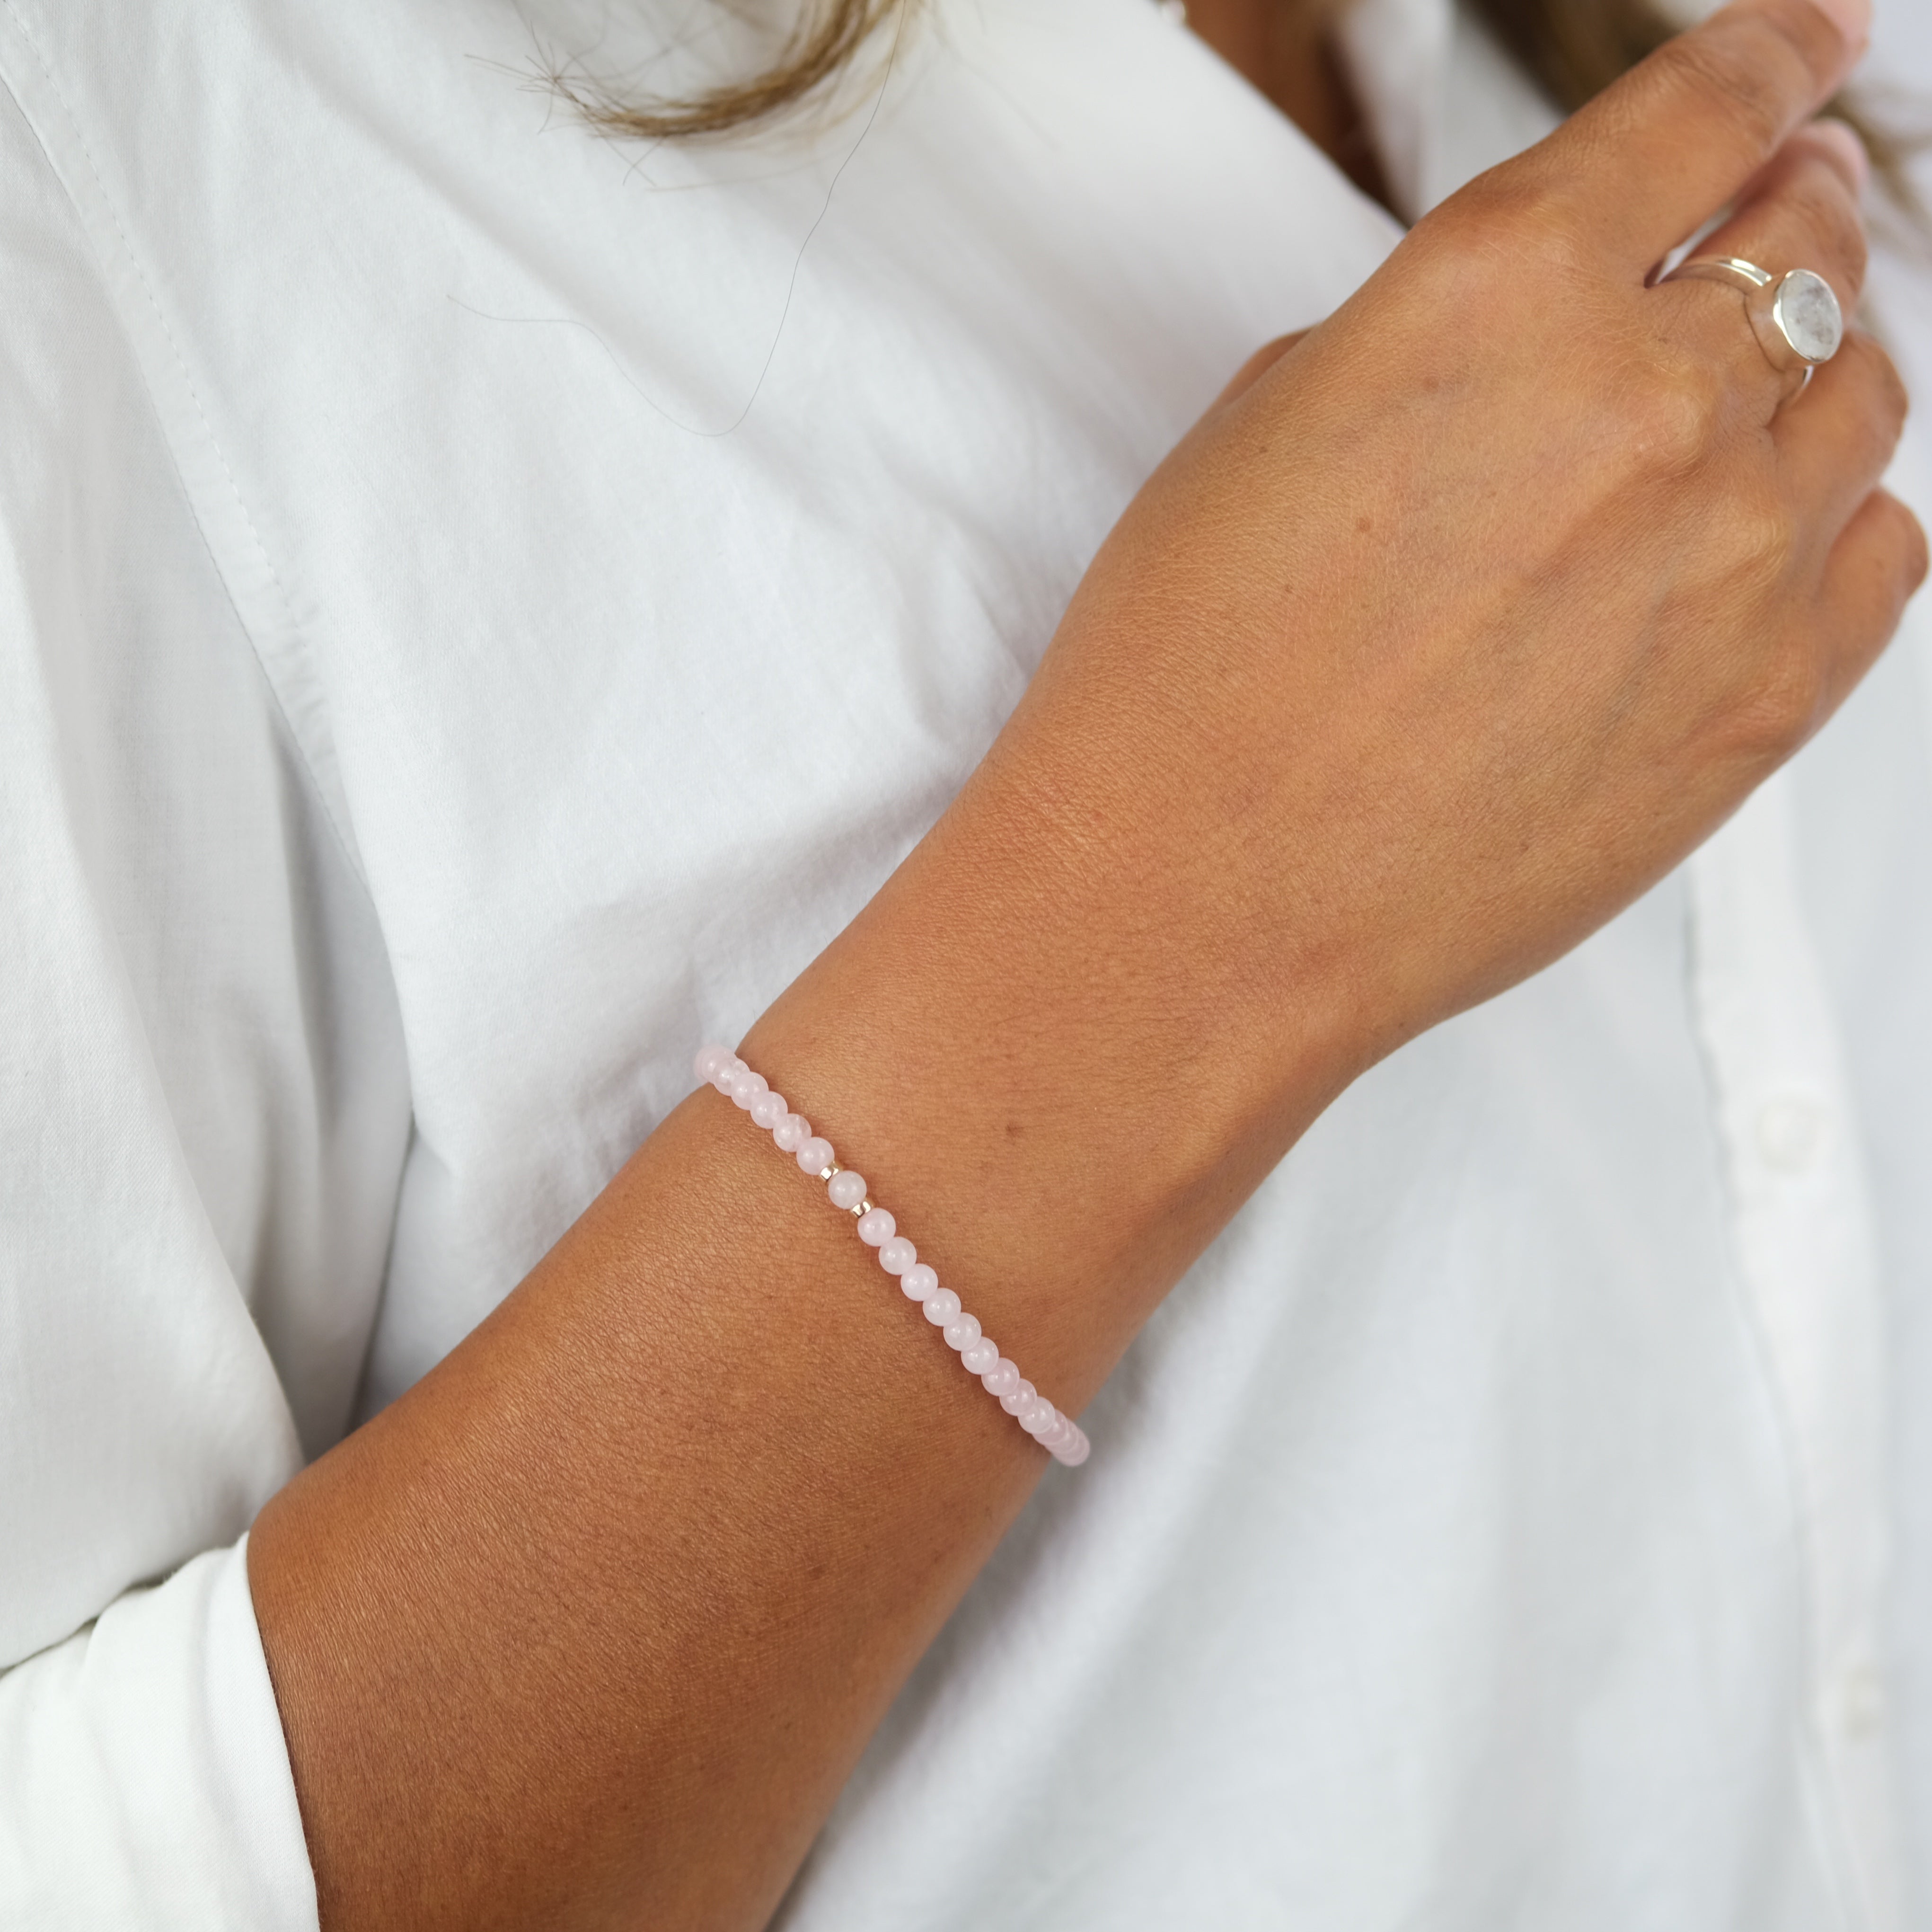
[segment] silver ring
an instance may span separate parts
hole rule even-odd
[[[1736,257],[1692,257],[1660,279],[1706,279],[1737,288],[1744,296],[1746,313],[1760,346],[1774,370],[1797,377],[1799,388],[1809,380],[1812,371],[1836,355],[1844,338],[1844,317],[1838,298],[1828,282],[1810,270],[1799,269],[1777,278],[1754,263]]]

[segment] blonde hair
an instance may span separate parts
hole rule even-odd
[[[681,96],[632,96],[576,68],[553,65],[545,79],[594,126],[611,134],[663,140],[718,135],[779,119],[822,98],[885,21],[917,0],[808,0],[767,62],[749,74]],[[1565,113],[1578,107],[1667,40],[1677,30],[1654,0],[1470,0],[1472,6],[1509,52]],[[1852,126],[1870,152],[1875,177],[1894,213],[1923,241],[1932,236],[1932,220],[1907,171],[1910,155],[1932,143],[1923,127],[1906,128],[1899,112],[1881,113],[1858,98],[1840,95],[1826,110]]]

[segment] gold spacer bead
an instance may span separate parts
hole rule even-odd
[[[874,1204],[867,1197],[850,1210],[855,1218],[861,1218],[872,1209]]]

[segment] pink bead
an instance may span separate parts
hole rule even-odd
[[[1004,1401],[1020,1386],[1021,1378],[1016,1365],[1008,1359],[1000,1357],[991,1370],[982,1374],[982,1381],[988,1392]]]
[[[833,1146],[759,1075],[721,1045],[701,1047],[692,1061],[693,1074],[726,1094],[808,1173],[828,1176],[828,1197],[836,1207],[857,1215],[860,1237],[879,1251],[881,1266],[900,1279],[902,1292],[920,1304],[928,1321],[940,1329],[947,1345],[1024,1429],[1066,1466],[1078,1467],[1090,1452],[1084,1433],[1020,1375],[1016,1365],[1001,1355],[976,1318],[963,1311],[958,1294],[940,1286],[935,1270],[918,1260],[914,1243],[898,1234],[892,1214],[869,1203],[863,1176],[836,1168]]]

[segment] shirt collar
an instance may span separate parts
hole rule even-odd
[[[1468,180],[1540,139],[1560,122],[1561,116],[1482,26],[1450,0],[1357,0],[1337,23],[1337,46],[1373,140],[1396,213],[1411,222]]]

